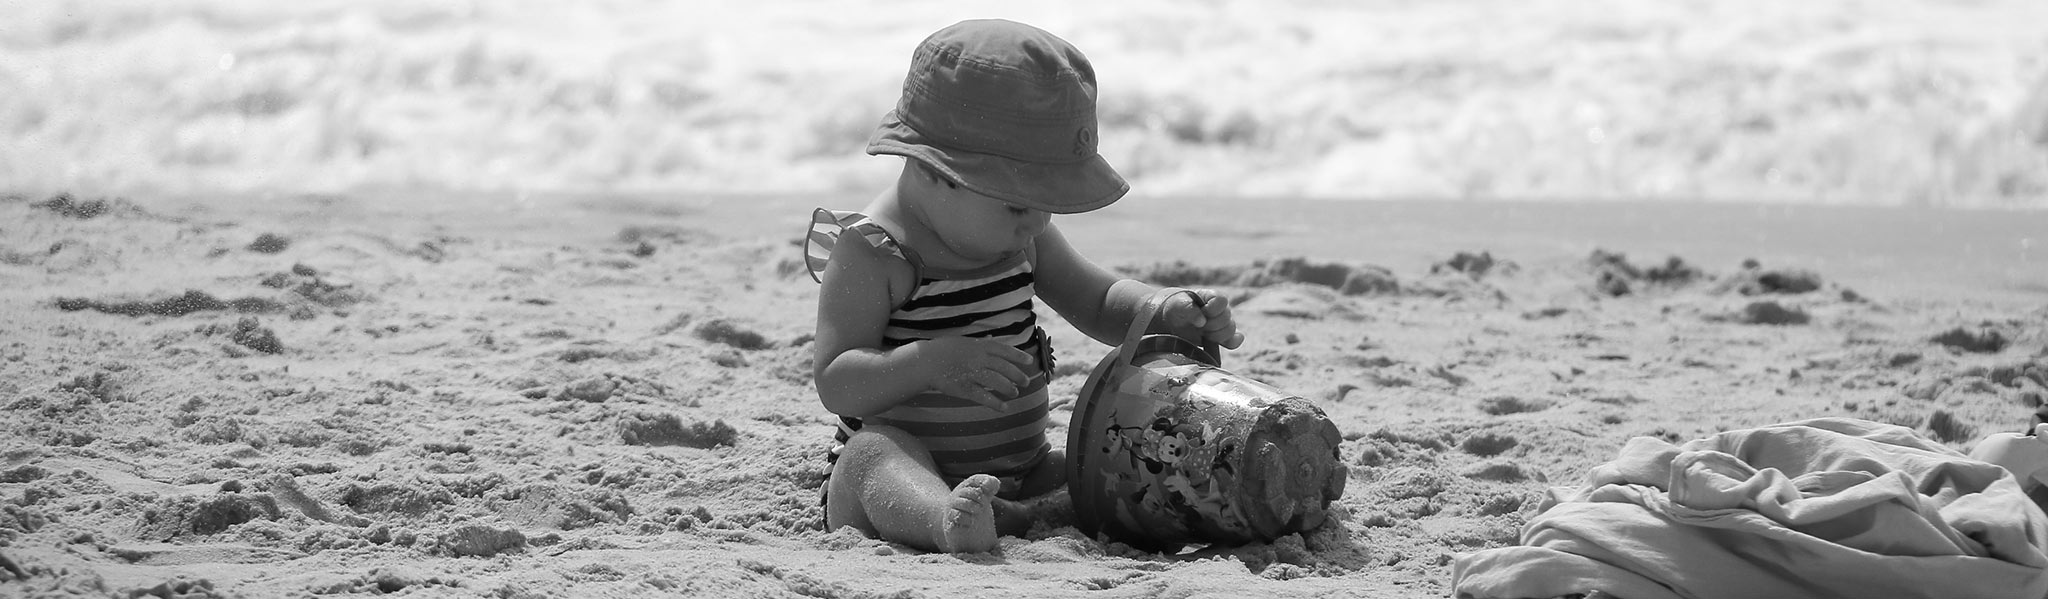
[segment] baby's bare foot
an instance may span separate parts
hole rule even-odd
[[[950,553],[979,553],[994,549],[998,541],[992,505],[1002,485],[1000,480],[990,475],[979,474],[968,478],[953,489],[948,510],[943,515],[936,535],[940,549]]]

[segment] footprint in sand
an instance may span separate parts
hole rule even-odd
[[[1745,324],[1770,325],[1801,325],[1806,324],[1812,319],[1807,312],[1797,307],[1788,307],[1773,301],[1751,302],[1730,319]]]
[[[527,544],[528,539],[517,530],[495,528],[482,525],[471,524],[456,527],[440,534],[433,546],[435,551],[458,557],[490,557],[522,547]]]
[[[747,327],[732,319],[716,318],[701,323],[693,331],[694,336],[703,340],[722,344],[745,350],[758,350],[770,348],[771,344],[762,334]]]
[[[1460,444],[1460,448],[1467,452],[1480,457],[1491,457],[1507,451],[1519,445],[1519,440],[1516,436],[1489,432],[1481,432],[1469,436]]]
[[[1935,409],[1927,418],[1926,427],[1935,439],[1947,443],[1958,443],[1976,439],[1978,435],[1975,427],[1959,419],[1952,413],[1944,409]]]
[[[1529,399],[1513,396],[1495,396],[1482,399],[1479,404],[1479,408],[1482,412],[1496,416],[1541,411],[1551,407],[1551,402],[1539,399]]]
[[[396,513],[416,516],[428,513],[455,502],[455,496],[446,489],[427,487],[421,484],[404,484],[381,482],[367,486],[351,483],[344,487],[340,495],[340,503],[359,513]]]
[[[261,234],[254,240],[246,246],[246,250],[267,254],[275,254],[283,252],[290,247],[292,241],[288,238],[267,232]]]
[[[1512,483],[1546,479],[1541,473],[1530,470],[1518,463],[1510,461],[1490,460],[1466,468],[1460,471],[1460,475],[1470,479]]]

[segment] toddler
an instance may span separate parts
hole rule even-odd
[[[824,491],[827,529],[849,526],[890,541],[941,552],[984,552],[995,548],[999,534],[1018,534],[1031,523],[1021,501],[1063,487],[1065,455],[1048,442],[1048,381],[1052,368],[1051,345],[1035,319],[1034,298],[1040,299],[1083,332],[1106,343],[1119,343],[1144,301],[1159,290],[1135,280],[1120,279],[1085,259],[1050,222],[1050,215],[1093,211],[1122,198],[1129,185],[1096,153],[1095,76],[1089,61],[1068,42],[1035,27],[1001,20],[974,20],[941,29],[917,46],[897,107],[885,116],[866,151],[901,156],[905,163],[895,182],[859,212],[816,211],[807,247],[807,265],[821,284],[814,362],[816,386],[824,407],[842,417]],[[1226,299],[1210,289],[1169,299],[1160,322],[1182,336],[1235,348],[1241,343]]]

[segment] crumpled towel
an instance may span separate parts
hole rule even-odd
[[[1629,440],[1616,459],[1589,471],[1584,486],[1557,488],[1523,530],[1522,545],[1459,555],[1454,564],[1454,596],[1475,599],[1550,597],[1600,590],[1623,599],[1817,597],[2048,598],[2048,518],[2002,467],[1974,460],[1899,426],[1846,418],[1823,418],[1724,433],[1678,446],[1645,436]]]

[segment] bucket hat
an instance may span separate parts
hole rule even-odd
[[[1078,213],[1105,207],[1123,196],[1130,186],[1097,152],[1096,81],[1091,62],[1070,43],[1044,30],[1008,20],[966,20],[933,33],[916,47],[898,104],[885,116],[866,149],[870,155],[898,155],[923,162],[963,188],[1008,202],[1053,213]]]

